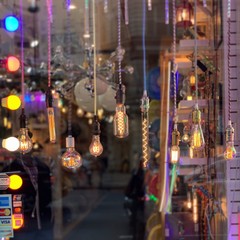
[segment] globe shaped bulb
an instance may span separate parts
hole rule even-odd
[[[62,166],[66,168],[67,169],[71,170],[75,170],[81,167],[82,165],[82,158],[80,154],[75,150],[75,144],[74,139],[72,136],[68,136],[66,139],[66,148],[67,148],[65,153],[63,154],[61,158]]]
[[[2,145],[2,147],[8,150],[9,151],[13,152],[19,149],[20,144],[19,140],[15,137],[10,137],[8,138],[3,140]]]

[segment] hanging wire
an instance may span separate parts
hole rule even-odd
[[[176,80],[176,72],[177,68],[176,59],[176,7],[175,0],[172,1],[173,19],[173,70],[174,78],[173,76],[174,86],[174,122],[177,123],[177,99]]]
[[[84,13],[84,36],[85,38],[89,38],[90,37],[89,24],[89,1],[87,0],[85,0]]]
[[[121,67],[121,55],[120,57],[121,51],[120,53],[121,49],[121,9],[120,0],[118,0],[118,4],[117,8],[118,14],[118,53],[116,54],[120,55],[118,57],[118,69],[119,85],[123,84],[122,83]]]
[[[231,117],[230,112],[231,114],[231,97],[230,99],[231,79],[230,62],[231,46],[230,47],[231,39],[231,34],[230,30],[231,22],[231,0],[228,0],[227,16],[228,18],[227,22],[228,24],[228,43],[227,41],[228,49],[227,59],[228,63],[228,72],[227,70],[228,76],[228,119],[230,122]]]
[[[129,23],[129,13],[128,4],[128,0],[125,0],[124,3],[125,17],[125,24],[128,25]]]
[[[71,58],[70,60],[71,52],[71,24],[70,19],[71,15],[70,14],[70,10],[71,0],[66,0],[66,8],[67,16],[66,20],[67,34],[67,43],[66,41],[67,49],[67,61],[68,79],[69,77],[68,81],[70,81],[72,80],[70,75],[71,73]],[[68,102],[68,135],[72,135],[72,98],[72,93],[73,92],[69,91]]]
[[[95,0],[92,0],[92,4],[93,18],[93,40],[94,50],[93,59],[94,63],[93,65],[94,81],[94,114],[96,117],[97,113],[97,88],[96,77],[97,79],[96,74],[96,19],[95,12],[96,14],[95,9]]]
[[[21,84],[22,100],[22,109],[24,109],[25,105],[25,97],[24,80],[24,38],[23,21],[23,5],[22,0],[20,0],[20,14],[21,22],[20,20],[21,25],[20,23],[21,39]]]
[[[165,24],[169,24],[169,0],[165,0]]]
[[[197,0],[194,0],[194,24],[195,22],[194,27],[194,65],[195,81],[195,90],[196,104],[198,101],[198,83],[197,66],[197,53],[198,55],[197,50]]]
[[[48,47],[48,87],[52,86],[51,85],[51,30],[52,14],[52,7],[51,9],[52,1],[50,0],[46,0],[48,12],[47,31]]]
[[[143,1],[143,18],[142,22],[143,20],[142,31],[142,41],[143,57],[143,71],[144,87],[144,91],[148,90],[147,89],[146,71],[146,43],[145,39],[146,31],[146,5],[144,0]]]

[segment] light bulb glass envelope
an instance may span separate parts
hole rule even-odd
[[[12,15],[10,15],[6,17],[5,18],[3,21],[4,27],[6,31],[11,32],[15,32],[19,27],[19,22],[18,18]]]
[[[171,163],[174,164],[178,163],[180,156],[180,150],[179,146],[175,145],[174,144],[171,148]]]
[[[20,128],[20,134],[18,138],[19,142],[19,151],[24,154],[29,152],[31,151],[33,146],[32,141],[28,134],[28,129],[26,128]]]
[[[236,150],[234,146],[234,143],[233,142],[229,142],[227,143],[226,144],[226,150],[224,152],[224,157],[227,161],[228,160],[232,159],[236,157]]]
[[[103,147],[100,141],[100,136],[98,135],[93,135],[91,145],[90,143],[89,150],[90,154],[96,157],[100,156],[101,155],[103,151]]]
[[[191,132],[190,145],[193,149],[200,150],[204,148],[205,146],[205,140],[203,134],[201,123],[201,114],[200,110],[199,110],[197,105],[196,105],[192,113],[192,127]]]
[[[128,117],[126,113],[126,109],[124,105],[123,104],[119,104],[118,106],[117,104],[116,111],[114,117],[114,126],[113,124],[114,130],[114,135],[119,138],[124,138],[128,136],[129,134]]]
[[[10,138],[3,139],[2,143],[2,147],[8,150],[9,151],[13,152],[18,150],[20,145],[20,143],[18,139],[19,138],[13,137],[8,137]]]
[[[75,142],[73,137],[72,136],[68,136],[66,139],[66,148],[67,148],[65,153],[63,154],[61,158],[62,166],[66,168],[67,169],[71,170],[75,170],[82,166],[82,158],[80,154],[75,150]]]
[[[9,95],[8,97],[2,98],[1,103],[2,106],[7,108],[11,110],[17,110],[21,105],[21,99],[16,95]]]

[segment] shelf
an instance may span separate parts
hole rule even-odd
[[[181,100],[178,105],[178,108],[182,109],[185,108],[193,108],[196,103],[196,101],[194,100]],[[198,103],[199,108],[207,107],[207,100],[205,99],[200,99],[199,98]]]

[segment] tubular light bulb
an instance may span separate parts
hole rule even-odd
[[[191,192],[188,192],[187,195],[187,208],[190,209],[192,208],[192,201],[191,196]]]
[[[174,127],[174,129],[172,133],[172,138],[171,155],[171,163],[173,164],[177,164],[179,160],[180,156],[180,150],[179,146],[180,134],[178,130],[177,129],[177,124],[175,124]]]
[[[198,201],[196,192],[194,190],[193,197],[193,221],[194,223],[198,223]]]
[[[19,149],[20,143],[18,139],[19,138],[14,137],[10,137],[8,138],[3,140],[2,143],[2,147],[8,150],[8,151],[13,152]]]
[[[51,143],[55,143],[56,142],[56,138],[55,123],[54,110],[53,106],[53,102],[52,89],[49,87],[46,93],[46,103],[48,119],[49,127],[49,138]]]
[[[56,141],[55,123],[54,113],[54,109],[53,107],[49,107],[48,106],[47,111],[49,126],[49,134],[50,142],[55,143]]]
[[[202,130],[201,123],[201,114],[200,110],[199,110],[197,105],[196,105],[192,113],[192,127],[191,134],[190,145],[193,149],[197,149],[199,150],[204,148],[205,146],[205,142]]]
[[[225,134],[226,134],[226,150],[224,152],[224,157],[227,161],[228,160],[232,159],[236,157],[236,150],[234,146],[234,128],[232,126],[231,121],[229,121],[228,126],[227,126]]]
[[[70,170],[75,170],[82,166],[82,158],[80,154],[75,150],[75,143],[74,139],[70,134],[66,139],[66,151],[62,156],[61,160],[62,164],[62,166]]]
[[[128,122],[128,117],[126,113],[126,109],[124,105],[122,104],[120,104],[116,106],[116,110],[113,121],[114,121],[114,135],[119,138],[124,138],[128,136],[129,135]]]
[[[143,166],[146,168],[149,160],[149,123],[149,117],[148,113],[149,107],[149,99],[145,90],[142,98],[141,101],[142,123],[142,150]]]
[[[193,68],[192,70],[189,74],[189,82],[191,87],[195,86],[196,80],[195,76],[195,72]]]
[[[101,155],[103,151],[103,147],[100,141],[100,136],[98,135],[93,135],[91,145],[90,143],[89,150],[90,154],[96,157],[100,156]]]

